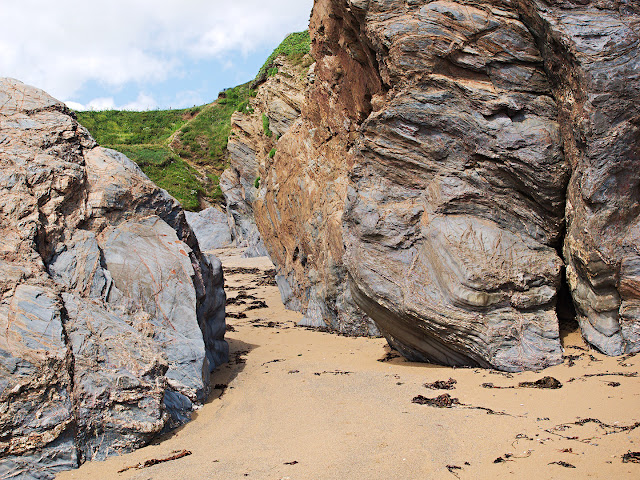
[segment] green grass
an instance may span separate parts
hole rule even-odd
[[[246,84],[224,91],[224,98],[220,98],[216,103],[204,107],[199,114],[188,124],[182,127],[178,134],[178,141],[175,145],[175,151],[180,157],[185,158],[199,165],[207,165],[221,168],[225,159],[227,143],[231,127],[230,120],[232,114],[236,111],[246,109],[248,105],[248,100],[252,95],[253,90]]]
[[[98,111],[76,112],[78,121],[87,128],[99,144],[120,151],[137,163],[152,181],[175,197],[186,210],[198,210],[200,206],[199,199],[204,197],[211,201],[223,202],[223,196],[219,186],[219,176],[214,173],[208,173],[206,183],[200,180],[197,172],[188,162],[205,167],[206,171],[222,172],[225,167],[226,148],[231,126],[230,121],[231,115],[237,110],[250,110],[248,99],[255,94],[246,84],[225,91],[225,96],[212,104],[188,109],[140,112],[120,111]],[[175,133],[175,141],[169,147],[169,139]]]
[[[289,34],[271,54],[258,72],[257,78],[265,73],[273,61],[280,55],[286,55],[289,61],[295,65],[303,64],[305,55],[310,53],[310,39],[309,30]],[[274,73],[270,69],[268,74],[277,74],[277,69]]]
[[[262,122],[263,130],[264,134],[268,137],[272,137],[272,132],[269,127],[270,125],[270,121],[269,117],[265,114],[263,112],[262,117]]]
[[[151,180],[179,200],[185,209],[198,211],[202,197],[212,201],[224,201],[219,185],[219,175],[226,167],[226,150],[231,128],[230,119],[234,112],[253,113],[249,100],[257,94],[247,83],[227,90],[216,102],[204,106],[178,110],[163,110],[141,112],[123,111],[96,111],[76,112],[78,121],[87,128],[99,144],[122,152],[138,164]],[[292,64],[307,66],[312,60],[307,55],[310,51],[310,40],[308,31],[289,34],[269,57],[256,77],[263,75],[277,56],[286,55]],[[267,115],[263,115],[263,126],[265,135],[272,136]],[[206,173],[205,181],[191,165]],[[274,75],[279,72],[272,65],[268,73]],[[275,148],[269,155],[275,155]],[[260,184],[259,177],[255,183]]]
[[[96,111],[76,112],[78,121],[89,130],[98,143],[102,145],[115,144],[133,145],[142,144],[158,144],[169,138],[172,133],[186,122],[185,117],[196,113],[199,109],[191,109],[137,112],[129,111]]]
[[[137,163],[148,177],[156,184],[167,191],[179,201],[186,210],[196,211],[200,209],[199,196],[209,194],[198,179],[197,173],[194,168],[169,150],[167,146],[153,145],[144,146],[138,145],[112,145],[108,147],[121,152]]]

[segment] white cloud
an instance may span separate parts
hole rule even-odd
[[[77,102],[69,101],[65,102],[68,107],[78,111],[91,110],[127,110],[142,111],[155,109],[158,105],[156,101],[152,96],[142,92],[140,92],[136,100],[122,105],[117,105],[113,97],[104,97],[96,98],[84,105]]]
[[[81,111],[86,110],[86,107],[83,105],[79,103],[71,101],[66,101],[65,103],[67,107],[71,108],[69,109]]]
[[[68,0],[22,0],[0,2],[0,15],[4,23],[0,31],[0,75],[14,77],[44,89],[57,98],[68,100],[90,81],[117,88],[131,82],[142,84],[161,81],[178,74],[186,59],[192,60],[217,58],[228,62],[228,57],[251,52],[266,42],[277,42],[285,33],[306,28],[313,0],[236,0],[231,4],[226,1],[196,0],[111,0],[107,2]],[[107,103],[109,99],[96,99]]]
[[[157,108],[158,105],[155,99],[150,95],[141,92],[136,100],[132,102],[126,103],[123,107],[117,109],[128,110],[151,110]]]
[[[189,90],[187,91],[178,92],[175,97],[175,102],[171,105],[175,108],[186,108],[194,106],[201,105],[205,103],[205,101],[201,95],[195,91]]]

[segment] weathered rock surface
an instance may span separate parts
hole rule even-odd
[[[204,401],[209,390],[209,371],[227,359],[228,348],[224,339],[224,296],[221,266],[217,259],[202,253],[177,201],[154,185],[125,155],[99,147],[63,105],[42,91],[11,79],[0,80],[0,305],[0,478],[45,479],[82,462],[132,450],[149,442],[155,435],[187,419],[193,403]]]
[[[569,170],[562,153],[556,106],[542,66],[542,60],[534,39],[513,8],[506,4],[479,9],[476,2],[432,1],[418,7],[399,2],[373,5],[366,11],[367,36],[374,48],[389,49],[386,55],[377,52],[382,80],[390,89],[361,127],[358,161],[351,174],[351,186],[345,212],[346,259],[352,290],[359,304],[373,318],[390,342],[410,358],[456,365],[473,364],[511,370],[540,368],[560,361],[561,354],[555,305],[563,265],[555,249],[561,238],[564,210],[564,192]]]
[[[547,70],[558,102],[566,155],[571,165],[572,174],[567,193],[567,233],[564,243],[567,274],[579,320],[585,339],[605,353],[615,355],[640,351],[640,40],[640,3],[626,0],[571,1],[520,1],[523,16],[541,45]]]
[[[232,245],[233,241],[227,215],[220,210],[214,207],[210,207],[199,212],[193,212],[185,211],[186,219],[198,240],[199,246],[201,251],[209,251],[214,249],[227,247]]]
[[[278,273],[276,277],[286,307],[306,313],[302,325],[326,327],[350,334],[376,334],[377,330],[352,300],[345,279],[346,271],[342,263],[343,249],[340,216],[333,213],[342,211],[349,164],[343,158],[345,142],[317,149],[330,135],[325,127],[317,128],[308,120],[300,120],[301,110],[311,108],[306,95],[309,84],[314,81],[314,66],[293,65],[284,57],[279,57],[274,64],[278,69],[278,74],[267,78],[258,88],[251,114],[235,114],[232,120],[232,132],[228,144],[231,166],[221,177],[221,187],[227,199],[227,210],[234,220],[236,240],[252,245],[265,243],[260,253],[269,255],[274,262]],[[343,113],[336,107],[336,125],[342,126]],[[270,137],[265,134],[263,116],[269,119]]]
[[[309,324],[327,323],[341,331],[365,331],[369,316],[393,346],[412,359],[458,365],[478,365],[508,370],[539,369],[562,360],[556,306],[566,262],[567,278],[585,338],[604,352],[614,354],[639,351],[640,327],[639,183],[640,159],[639,7],[632,1],[582,0],[464,0],[409,1],[316,0],[311,20],[312,54],[316,60],[301,117],[278,142],[276,155],[263,163],[259,193],[252,203],[258,228],[279,271],[281,291],[289,306],[305,310]]]
[[[261,171],[272,149],[276,148],[277,139],[283,135],[300,115],[301,106],[304,102],[305,80],[305,68],[288,63],[285,57],[281,56],[274,60],[274,67],[278,69],[278,73],[267,78],[259,87],[250,107],[252,111],[234,114],[232,118],[232,129],[227,148],[229,153],[230,165],[220,178],[220,186],[227,201],[227,210],[232,228],[232,235],[238,247],[247,247],[244,255],[250,257],[269,255],[255,222],[254,205],[261,182]],[[267,136],[263,124],[263,114],[268,118],[271,136]]]

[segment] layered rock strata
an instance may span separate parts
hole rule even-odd
[[[279,141],[275,157],[266,160],[257,198],[253,203],[257,226],[282,276],[281,291],[291,307],[304,309],[310,324],[326,323],[341,331],[364,332],[369,316],[393,346],[411,359],[457,365],[477,365],[508,370],[537,369],[560,362],[561,354],[556,308],[564,267],[585,339],[609,354],[638,351],[639,257],[638,248],[639,95],[639,8],[632,1],[449,0],[316,0],[311,20],[312,53],[317,62],[300,117]]]
[[[262,256],[268,254],[256,225],[254,210],[254,205],[261,182],[261,170],[280,137],[285,133],[299,116],[304,97],[306,68],[289,63],[284,55],[275,59],[271,68],[278,70],[276,74],[266,77],[257,87],[256,96],[245,111],[234,113],[231,122],[232,128],[227,147],[229,155],[230,166],[220,178],[220,187],[225,197],[233,238],[237,246],[246,247],[245,256]]]
[[[257,85],[257,93],[248,111],[234,114],[228,148],[231,165],[220,178],[237,244],[248,247],[245,255],[269,254],[277,269],[277,280],[284,304],[291,309],[304,312],[303,325],[328,328],[351,334],[376,334],[377,330],[353,302],[344,279],[346,274],[342,261],[341,219],[332,212],[341,211],[346,183],[347,166],[335,152],[342,156],[343,144],[330,145],[321,152],[314,151],[313,138],[321,139],[316,142],[319,146],[327,134],[326,129],[315,129],[310,122],[300,123],[301,110],[308,107],[307,92],[315,77],[314,68],[292,63],[283,55],[275,60],[273,66],[278,72]],[[316,154],[322,155],[307,166],[299,163]],[[322,172],[315,171],[321,164]],[[318,113],[316,120],[324,118]]]
[[[555,304],[561,280],[561,261],[555,249],[560,243],[564,211],[564,193],[569,171],[562,152],[557,110],[534,38],[507,2],[478,8],[477,2],[434,1],[411,6],[402,1],[371,5],[363,12],[368,38],[378,57],[378,67],[386,92],[375,100],[374,110],[362,124],[358,160],[350,178],[353,190],[348,194],[345,212],[346,259],[352,290],[359,304],[375,320],[389,341],[409,358],[455,365],[479,365],[511,370],[540,368],[560,361],[561,355]]]
[[[326,328],[346,334],[359,335],[377,335],[377,329],[362,311],[355,305],[346,281],[346,270],[343,263],[342,212],[347,184],[347,174],[354,161],[348,152],[356,124],[350,117],[354,110],[335,94],[330,98],[321,95],[332,95],[331,89],[318,82],[317,69],[327,71],[327,66],[315,64],[306,72],[307,85],[298,82],[297,107],[303,114],[286,130],[279,129],[278,134],[284,134],[277,143],[275,155],[263,157],[260,186],[253,204],[255,221],[278,272],[277,281],[286,307],[304,312],[303,325]],[[354,69],[349,70],[349,79],[354,85],[370,81],[362,68],[356,68],[357,62],[353,62]],[[277,83],[272,87],[260,91],[283,91]],[[297,78],[304,78],[305,71],[298,69]],[[308,96],[310,92],[320,92],[317,97]],[[271,119],[273,114],[271,109],[268,114]]]
[[[193,404],[204,401],[209,391],[209,371],[227,359],[228,348],[224,339],[224,296],[221,263],[214,257],[202,253],[177,201],[154,185],[133,162],[117,152],[99,147],[64,105],[42,91],[11,79],[0,79],[0,331],[0,477],[45,479],[82,462],[132,450],[149,442],[157,434],[188,419]]]
[[[520,11],[541,46],[546,68],[558,103],[566,156],[572,168],[572,174],[568,189],[566,214],[567,230],[564,246],[567,275],[584,338],[606,354],[615,355],[640,352],[640,5],[632,0],[550,1],[520,1]]]

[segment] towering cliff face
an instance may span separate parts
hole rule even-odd
[[[275,59],[273,66],[278,72],[274,75],[270,76],[258,87],[256,96],[245,111],[236,113],[232,117],[232,128],[228,143],[230,166],[221,176],[220,185],[227,202],[227,209],[235,242],[238,246],[246,247],[245,256],[255,256],[268,255],[256,226],[254,211],[254,202],[258,193],[262,168],[271,151],[276,147],[277,139],[287,132],[299,115],[304,99],[304,92],[306,84],[306,68],[292,64],[282,56]]]
[[[364,332],[370,316],[392,345],[411,358],[444,363],[490,366],[506,370],[538,369],[561,361],[556,304],[566,259],[567,276],[585,338],[603,351],[613,354],[638,350],[639,255],[638,251],[639,91],[639,7],[630,1],[448,0],[316,0],[311,21],[312,53],[317,63],[301,117],[279,141],[277,155],[265,164],[259,195],[254,204],[257,225],[274,260],[286,277],[283,287],[290,303],[306,310],[309,323],[327,322],[337,329]]]
[[[355,304],[345,279],[347,275],[343,262],[342,213],[348,181],[348,173],[355,162],[351,152],[358,125],[357,119],[365,118],[370,108],[364,96],[380,88],[380,79],[370,64],[365,67],[346,50],[334,45],[335,55],[330,52],[321,52],[313,45],[313,57],[321,59],[312,69],[309,75],[310,83],[302,109],[302,116],[278,142],[276,155],[265,162],[259,194],[254,205],[256,222],[279,273],[278,282],[286,305],[304,313],[303,325],[326,327],[343,333],[366,335],[378,333],[376,327]],[[338,83],[348,85],[352,92],[345,88],[342,94],[333,89]],[[375,58],[366,58],[366,52],[358,50],[357,54],[367,62],[375,62]],[[342,40],[351,42],[357,49],[362,49],[356,37]],[[344,24],[344,34],[352,34],[354,28]],[[336,25],[331,35],[338,35],[343,25]],[[318,4],[313,18],[318,18]]]
[[[217,259],[201,253],[177,201],[154,185],[132,161],[115,151],[100,148],[64,106],[44,92],[11,79],[0,80],[0,368],[0,478],[47,479],[82,462],[132,450],[149,442],[157,434],[187,419],[194,403],[204,401],[209,390],[209,372],[228,357],[228,347],[224,339],[224,296],[221,266]]]

